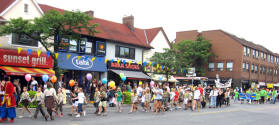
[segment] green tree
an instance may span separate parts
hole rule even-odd
[[[0,36],[8,34],[15,33],[19,35],[25,35],[29,37],[34,40],[39,41],[46,50],[50,52],[50,56],[54,59],[54,66],[53,68],[56,73],[56,76],[59,77],[62,72],[58,67],[57,63],[57,59],[55,57],[55,53],[58,51],[59,47],[65,47],[65,45],[60,44],[63,37],[64,38],[78,40],[81,38],[81,32],[86,31],[89,35],[93,36],[97,31],[94,29],[99,25],[90,23],[93,18],[82,12],[76,11],[66,11],[62,13],[52,10],[47,13],[41,17],[30,20],[26,20],[21,18],[13,19],[9,21],[4,25],[0,26]],[[53,47],[54,51],[49,50]]]
[[[171,49],[166,49],[165,47],[164,52],[160,53],[156,53],[149,59],[153,62],[162,66],[164,66],[164,69],[161,70],[165,71],[165,74],[167,78],[167,82],[168,80],[168,79],[170,72],[170,68],[174,67],[176,62],[175,59],[175,52]]]
[[[184,40],[178,43],[173,45],[173,48],[176,53],[177,65],[182,68],[185,67],[195,67],[197,75],[198,76],[204,76],[205,74],[205,70],[203,66],[206,64],[208,64],[209,59],[214,55],[211,51],[210,53],[211,48],[211,44],[210,44],[209,40],[206,40],[202,37],[198,37],[195,41],[189,40]]]

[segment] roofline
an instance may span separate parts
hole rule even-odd
[[[2,16],[13,7],[21,0],[17,0],[15,1],[11,4],[3,11],[2,12],[1,14],[0,12],[0,16]],[[39,10],[42,15],[44,14],[44,13],[38,4],[39,3],[35,0],[32,0],[35,5]]]

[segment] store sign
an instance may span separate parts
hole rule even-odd
[[[89,69],[93,67],[93,62],[90,60],[85,58],[85,56],[81,56],[80,60],[79,58],[78,60],[78,56],[76,56],[72,58],[72,63],[75,67],[83,69]]]
[[[7,49],[0,49],[0,65],[15,66],[28,67],[45,68],[52,68],[53,66],[53,59],[49,56],[48,58],[46,54],[47,53],[43,53],[38,56],[37,52],[31,52],[30,57],[27,51],[21,51],[21,52],[19,55],[17,50]]]
[[[71,53],[63,52],[59,52],[58,63],[58,67],[62,69],[73,70],[93,71],[98,72],[106,72],[107,70],[106,64],[105,62],[105,58],[103,57],[95,57],[95,58],[92,62],[92,59],[94,56],[83,54]],[[67,56],[67,55],[70,55],[68,59]]]
[[[97,41],[96,42],[96,56],[105,56],[106,54],[106,46],[105,42]]]
[[[108,68],[111,69],[127,70],[140,71],[142,70],[141,66],[137,64],[133,63],[130,64],[130,65],[127,63],[125,63],[125,65],[122,63],[112,62],[114,63],[108,63]]]

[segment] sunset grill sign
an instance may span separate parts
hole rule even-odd
[[[48,56],[44,53],[42,53],[39,57],[38,54],[35,52],[33,52],[29,55],[27,51],[21,51],[21,52],[19,55],[17,50],[5,49],[0,49],[1,53],[0,54],[0,65],[15,66],[29,67],[44,68],[52,68],[53,66],[53,61],[51,57],[46,57]]]

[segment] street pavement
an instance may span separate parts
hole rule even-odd
[[[185,124],[194,125],[279,125],[279,104],[250,105],[248,104],[232,104],[231,106],[222,108],[208,108],[202,109],[198,112],[193,112],[189,110],[175,110],[170,112],[160,113],[157,115],[155,115],[151,112],[148,113],[139,111],[128,115],[128,112],[130,107],[126,105],[124,107],[124,111],[121,113],[116,112],[116,108],[114,107],[108,109],[108,116],[96,116],[94,113],[95,109],[91,106],[87,106],[86,111],[87,112],[85,117],[78,118],[66,116],[70,110],[70,106],[64,106],[65,117],[61,118],[57,117],[54,121],[45,121],[42,117],[40,113],[37,120],[35,120],[27,117],[29,112],[25,112],[26,117],[21,119],[17,118],[16,119],[14,124],[25,125],[187,125]],[[22,110],[18,109],[17,111],[18,117],[21,111]],[[34,109],[31,110],[34,112]]]

